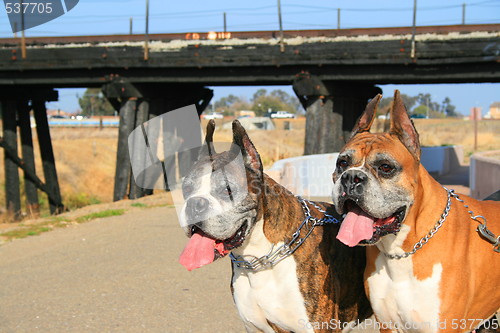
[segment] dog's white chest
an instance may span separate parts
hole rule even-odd
[[[382,252],[375,261],[376,270],[368,279],[370,302],[380,324],[392,329],[397,332],[437,332],[439,324],[439,313],[440,305],[439,292],[442,270],[442,264],[435,264],[432,269],[432,276],[422,280],[417,279],[414,274],[411,256],[402,260],[388,259]]]
[[[244,322],[248,332],[260,331],[267,332],[274,332],[267,322],[269,321],[287,330],[295,332],[312,332],[311,328],[304,325],[308,320],[303,297],[300,291],[296,270],[296,264],[294,259],[291,255],[271,269],[255,272],[233,266],[234,272],[233,278],[234,298],[239,313]],[[248,245],[243,249],[243,253],[258,256],[267,254],[271,246],[263,234],[261,221],[255,227]]]

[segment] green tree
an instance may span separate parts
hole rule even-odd
[[[441,108],[441,112],[443,112],[449,117],[457,117],[458,115],[456,111],[456,107],[452,104],[451,105],[451,101],[449,97],[445,97],[445,98],[442,103]]]
[[[215,109],[226,109],[230,108],[233,104],[240,101],[240,98],[234,95],[230,94],[230,95],[221,98],[217,101],[214,103]]]
[[[275,90],[271,91],[270,95],[276,97],[280,99],[286,104],[292,107],[289,111],[293,112],[294,113],[298,112],[299,110],[303,110],[301,104],[299,100],[296,96],[290,95],[286,92],[280,89]]]
[[[264,96],[267,94],[267,90],[265,89],[260,89],[256,91],[253,95],[251,99],[251,103],[252,102],[256,103],[255,102],[259,97]]]
[[[430,108],[425,105],[420,105],[414,109],[413,110],[412,114],[415,115],[422,115],[427,116],[428,112],[432,111],[430,109]]]
[[[388,97],[386,98],[382,98],[379,104],[377,112],[377,115],[385,115],[388,111],[393,101],[393,97]],[[413,108],[417,101],[418,97],[414,97],[404,94],[400,95],[408,111],[409,111]]]
[[[270,111],[276,111],[280,110],[293,111],[291,106],[283,102],[280,98],[273,96],[264,95],[256,99],[253,104],[252,109],[256,114],[257,116],[261,116]]]
[[[82,110],[82,114],[87,116],[104,115],[114,115],[115,111],[111,104],[107,100],[102,94],[101,90],[98,88],[88,88],[85,92],[83,96],[78,98],[79,105]]]

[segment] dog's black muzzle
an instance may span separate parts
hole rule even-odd
[[[344,192],[348,197],[356,199],[357,198],[361,198],[364,192],[366,184],[368,180],[368,176],[364,172],[357,170],[348,170],[342,174],[341,178],[341,182],[342,188]]]
[[[205,219],[205,215],[207,215],[209,208],[209,200],[205,198],[201,197],[193,197],[189,199],[188,200],[186,206],[186,211],[188,218],[192,219],[193,220],[201,220]]]

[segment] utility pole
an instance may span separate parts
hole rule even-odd
[[[225,39],[225,35],[227,31],[227,25],[226,16],[226,12],[223,13],[224,30],[224,37]]]
[[[129,22],[129,34],[132,35],[133,33],[133,19],[134,18],[130,17]]]
[[[285,51],[284,38],[282,22],[281,5],[281,0],[278,0],[278,12],[279,20],[280,38],[280,52],[282,52],[283,53]]]
[[[149,0],[146,0],[146,19],[145,36],[144,55],[144,59],[146,62],[149,58],[148,40],[149,38]]]
[[[341,14],[341,10],[339,7],[337,10],[337,29],[340,29],[340,24]]]
[[[478,141],[478,123],[479,117],[481,113],[481,108],[477,106],[475,107],[473,107],[473,111],[472,113],[474,124],[474,151],[477,151]],[[476,102],[476,105],[478,105],[478,102]]]
[[[430,114],[429,109],[429,99],[431,98],[426,98],[426,119],[429,119],[429,112]]]
[[[26,59],[26,48],[25,31],[25,27],[24,12],[22,2],[23,4],[22,0],[20,0],[21,8],[20,12],[21,16],[21,49],[22,59]]]
[[[466,9],[466,3],[463,3],[462,6],[462,25],[465,25]]]
[[[416,55],[416,45],[415,41],[416,29],[416,24],[417,4],[417,0],[414,0],[413,15],[412,35],[411,46],[411,58],[414,59],[415,59]]]

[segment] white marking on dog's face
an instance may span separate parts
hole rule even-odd
[[[255,272],[233,266],[234,273],[232,283],[234,290],[233,296],[240,316],[249,332],[274,332],[267,320],[279,326],[286,331],[309,333],[314,331],[311,325],[307,325],[309,321],[302,294],[301,295],[294,256],[289,256],[271,269]],[[263,220],[259,220],[241,247],[233,251],[233,253],[246,259],[253,257],[258,257],[268,254],[272,246],[263,233]],[[283,243],[277,243],[274,248],[280,247]]]
[[[390,163],[394,170],[402,170],[400,164],[388,154],[377,153],[361,159],[361,161],[355,161],[356,166],[352,166],[344,168],[338,166],[334,174],[334,182],[332,194],[332,199],[339,213],[344,213],[342,209],[344,199],[350,199],[345,196],[345,190],[342,181],[342,177],[349,172],[358,171],[367,177],[363,187],[363,193],[356,201],[360,208],[371,216],[378,218],[387,218],[400,208],[406,206],[408,209],[413,201],[413,198],[406,188],[402,187],[398,184],[400,180],[401,175],[395,171],[395,175],[390,177],[384,177],[377,173],[378,166],[383,163]],[[340,155],[338,159],[353,160],[354,151],[347,150]]]
[[[198,169],[195,183],[192,179],[193,190],[186,194],[184,206],[182,210],[183,218],[187,219],[186,212],[186,208],[188,200],[194,197],[202,197],[208,200],[210,204],[210,209],[214,215],[219,214],[222,210],[222,206],[220,202],[211,194],[212,185],[211,181],[212,173],[211,166],[207,164]]]
[[[362,244],[375,244],[381,239],[398,232],[400,225],[404,223],[409,211],[413,204],[414,198],[412,190],[414,186],[411,171],[404,168],[408,161],[403,158],[403,162],[397,161],[402,157],[382,148],[371,149],[364,148],[352,149],[348,148],[338,156],[336,169],[333,175],[333,183],[332,199],[338,213],[343,214],[361,209],[367,215],[373,219],[374,227],[373,237]]]
[[[246,235],[252,225],[257,214],[256,208],[257,204],[249,195],[245,168],[241,154],[235,158],[231,159],[229,154],[221,154],[213,155],[213,159],[206,157],[198,161],[195,166],[183,180],[183,193],[185,200],[180,215],[181,224],[189,237],[192,224],[196,226],[209,236],[218,240],[225,240],[235,235],[240,228],[247,224]],[[206,208],[201,212],[194,212],[193,207],[196,200],[204,201]]]
[[[412,332],[433,333],[438,331],[440,304],[440,286],[443,267],[440,263],[434,264],[431,276],[421,281],[414,276],[412,257],[396,260],[388,258],[381,252],[375,260],[375,271],[367,279],[370,301],[375,314],[381,323],[391,323],[403,328],[407,327],[419,329],[402,329],[397,332]],[[389,235],[385,238],[397,238],[387,242],[383,240],[376,246],[390,253],[402,253],[400,246],[410,228],[404,224],[398,236]]]

